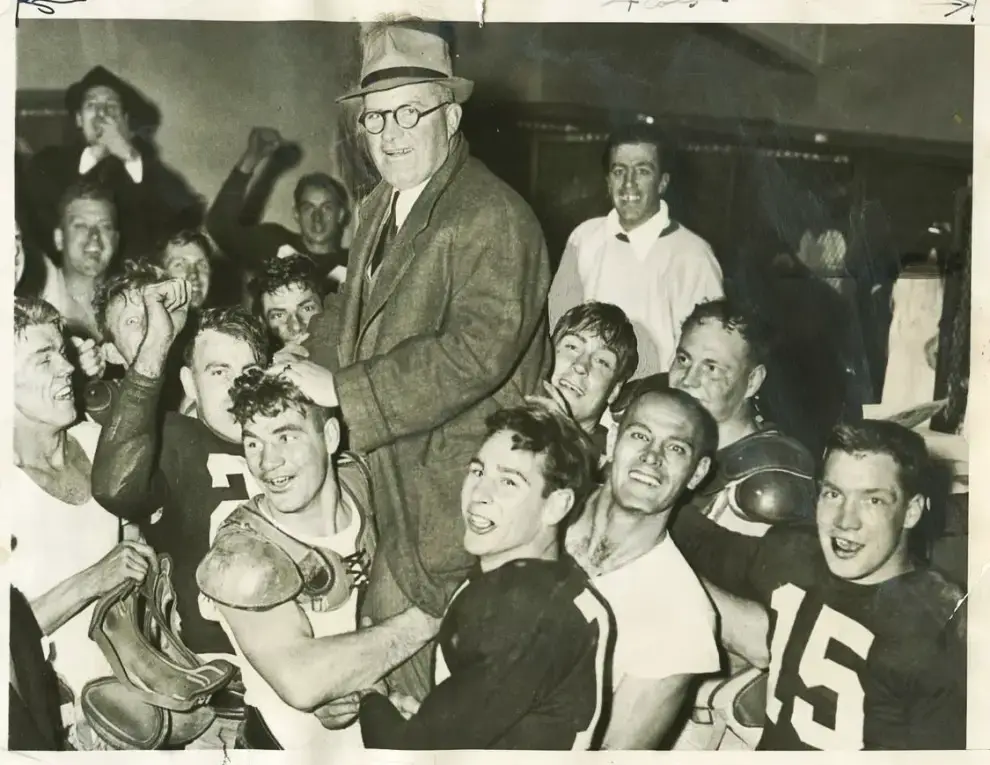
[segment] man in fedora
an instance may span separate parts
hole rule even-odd
[[[60,199],[67,188],[78,181],[92,181],[106,188],[117,207],[121,238],[121,253],[127,257],[149,256],[158,240],[179,229],[199,225],[202,215],[201,205],[183,181],[157,159],[150,144],[139,139],[135,130],[155,122],[154,109],[134,88],[104,67],[98,65],[66,90],[65,105],[78,131],[78,139],[66,146],[49,146],[35,156],[28,170],[27,189],[38,224],[40,241],[50,242],[58,220]]]
[[[382,538],[361,617],[377,623],[414,605],[439,618],[474,561],[462,546],[464,531],[459,495],[464,469],[485,437],[485,419],[497,410],[520,405],[548,375],[553,361],[545,309],[550,273],[544,236],[532,210],[516,193],[471,155],[459,129],[463,103],[471,94],[473,82],[453,76],[448,44],[437,34],[407,22],[377,25],[365,37],[360,87],[338,100],[362,99],[358,123],[382,180],[360,206],[344,289],[337,304],[313,321],[304,349],[282,351],[286,376],[317,404],[339,408],[353,449],[367,454],[373,478],[374,512]],[[422,700],[432,684],[432,651],[429,645],[389,677],[391,689]]]

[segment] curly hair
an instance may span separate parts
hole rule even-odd
[[[513,449],[523,450],[543,457],[544,497],[559,489],[569,489],[575,494],[574,512],[581,508],[593,489],[597,464],[594,448],[588,436],[573,419],[541,402],[531,401],[516,407],[497,411],[486,419],[487,432],[485,440],[501,432],[511,432]]]
[[[184,353],[184,361],[187,366],[191,366],[197,339],[206,331],[211,330],[244,341],[250,346],[258,365],[268,365],[270,350],[267,329],[261,320],[251,312],[239,306],[204,309],[200,314],[195,336],[186,346]]]
[[[22,336],[27,329],[33,326],[54,325],[61,333],[63,326],[63,321],[61,316],[51,304],[39,298],[15,297],[14,306],[14,326],[15,336]]]
[[[314,262],[304,255],[298,254],[285,257],[272,257],[266,261],[261,271],[251,280],[249,289],[256,310],[260,315],[262,297],[291,286],[298,286],[304,289],[310,289],[316,296],[323,296],[324,280]]]
[[[258,366],[244,371],[233,383],[230,393],[232,405],[229,410],[238,424],[242,426],[259,416],[270,418],[275,417],[291,407],[303,413],[315,406],[294,384],[284,377],[270,374]]]
[[[771,344],[767,330],[755,311],[728,298],[721,298],[699,303],[682,323],[681,333],[682,337],[690,330],[708,321],[715,321],[728,331],[738,333],[747,344],[749,357],[754,366],[768,363],[771,351]]]
[[[93,304],[98,326],[105,336],[110,332],[106,324],[106,315],[109,305],[118,297],[125,296],[132,291],[142,289],[147,286],[167,281],[170,277],[162,268],[149,261],[126,261],[123,265],[123,271],[114,274],[103,281],[98,287],[93,299]]]
[[[554,347],[566,335],[584,332],[598,336],[608,349],[615,353],[617,358],[615,382],[624,383],[632,376],[639,364],[638,344],[634,328],[624,311],[618,305],[595,301],[587,301],[570,309],[562,315],[555,325],[552,335]]]

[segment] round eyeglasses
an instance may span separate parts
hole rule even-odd
[[[412,129],[419,123],[422,118],[453,102],[443,102],[429,109],[421,110],[411,105],[402,105],[393,110],[368,111],[361,114],[358,119],[359,124],[370,134],[379,134],[383,132],[386,124],[387,115],[392,114],[396,123],[403,129]]]

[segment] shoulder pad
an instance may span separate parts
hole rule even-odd
[[[815,466],[815,462],[810,453],[800,442],[774,431],[763,431],[749,436],[725,449],[718,457],[718,467],[727,482],[739,481],[759,473],[770,472],[780,472],[813,481]]]
[[[353,452],[342,452],[337,461],[337,477],[340,488],[351,496],[357,509],[362,514],[362,525],[357,542],[358,549],[365,551],[373,560],[377,545],[377,530],[373,510],[373,494],[370,468],[363,456]]]
[[[200,591],[207,597],[225,606],[248,610],[267,610],[293,599],[302,591],[303,581],[298,567],[287,553],[253,528],[255,512],[243,504],[229,516],[219,528],[210,550],[197,568],[196,579]]]

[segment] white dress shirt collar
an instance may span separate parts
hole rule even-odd
[[[642,224],[631,231],[625,231],[619,222],[618,215],[615,209],[611,210],[606,219],[606,232],[613,237],[623,234],[636,253],[643,257],[649,253],[657,239],[671,223],[668,206],[665,201],[661,200],[658,212]]]
[[[100,161],[97,157],[92,147],[86,147],[81,154],[78,171],[80,175],[84,175],[91,171]],[[143,160],[139,152],[134,159],[130,160],[124,164],[125,169],[136,185],[140,184],[143,179]]]

